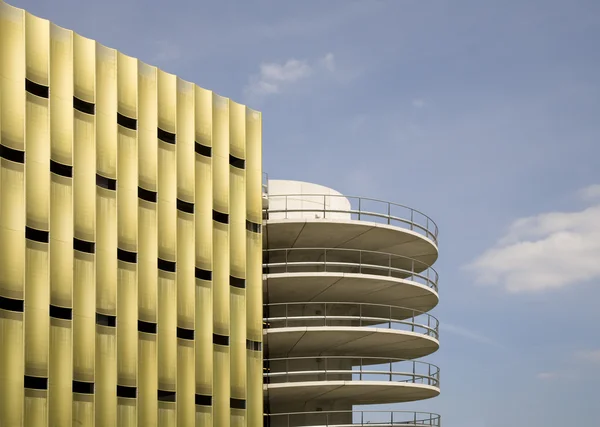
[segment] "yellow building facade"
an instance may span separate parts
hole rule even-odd
[[[0,427],[36,426],[260,426],[263,422],[262,355],[261,117],[260,113],[0,1]]]

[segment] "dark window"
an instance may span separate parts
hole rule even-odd
[[[107,315],[99,313],[96,313],[96,324],[101,326],[116,327],[116,316],[111,315]]]
[[[30,227],[26,227],[25,232],[26,239],[39,242],[42,243],[48,243],[49,241],[49,231],[35,229]]]
[[[170,402],[175,402],[176,400],[176,392],[172,391],[167,391],[161,390],[159,389],[157,395],[158,393],[158,399],[159,401]]]
[[[73,380],[72,385],[72,389],[73,393],[84,394],[93,394],[94,392],[94,383],[92,382],[84,382]]]
[[[176,272],[176,263],[177,262],[164,260],[160,258],[158,258],[158,269],[168,272]]]
[[[230,276],[230,285],[237,288],[245,288],[245,279],[236,277],[234,276]]]
[[[200,155],[207,157],[211,157],[212,155],[212,147],[201,144],[197,142],[195,142],[195,152]]]
[[[81,252],[89,253],[91,254],[95,253],[95,243],[75,238],[73,240],[73,246],[74,250]]]
[[[63,307],[52,305],[50,305],[49,313],[50,317],[67,320],[72,320],[72,308]]]
[[[55,174],[58,175],[70,178],[72,178],[73,174],[73,166],[60,163],[53,160],[50,160],[50,171]]]
[[[195,278],[208,281],[212,280],[212,271],[208,270],[201,269],[197,267],[195,269]]]
[[[136,398],[137,396],[137,388],[135,387],[117,385],[117,397],[128,398]]]
[[[36,96],[44,98],[49,98],[49,87],[47,86],[36,83],[28,79],[25,79],[25,87],[26,91]]]
[[[194,340],[194,330],[190,329],[183,328],[177,327],[177,337],[181,339],[188,340]]]
[[[213,220],[224,224],[228,224],[229,222],[229,214],[225,213],[222,213],[215,210],[213,210]]]
[[[132,130],[137,130],[137,121],[135,118],[131,118],[121,114],[117,112],[117,122],[119,125]]]
[[[144,200],[149,202],[156,203],[157,201],[157,192],[145,189],[141,187],[138,187],[138,197]]]
[[[148,322],[140,320],[138,320],[138,331],[141,332],[151,334],[156,334],[157,330],[157,324],[153,322]]]
[[[30,389],[47,390],[48,386],[48,378],[40,377],[36,377],[25,375],[24,378],[24,388]]]
[[[212,396],[208,395],[195,394],[195,403],[196,405],[207,406],[211,406],[212,404]]]
[[[159,128],[157,128],[157,137],[162,141],[171,144],[175,144],[176,142],[176,134],[169,132]]]
[[[116,179],[105,177],[99,174],[96,174],[96,185],[102,188],[115,191],[116,189],[117,183]]]
[[[83,113],[91,115],[95,114],[95,107],[94,103],[91,103],[80,99],[76,97],[73,97],[73,105],[75,109]]]
[[[247,340],[246,342],[246,346],[247,350],[260,351],[262,350],[262,343],[257,341]]]
[[[193,214],[194,212],[194,204],[192,203],[186,202],[182,200],[178,199],[177,200],[177,209],[181,211],[186,213]]]
[[[0,157],[13,162],[20,163],[25,163],[25,152],[23,151],[14,149],[0,144]]]
[[[234,156],[230,154],[229,159],[230,165],[240,169],[244,169],[245,167],[245,160]]]
[[[0,309],[2,309],[8,311],[19,312],[23,312],[24,310],[24,301],[19,299],[16,299],[0,296]]]
[[[129,263],[137,263],[137,253],[117,248],[117,256],[118,260],[123,261]]]
[[[221,345],[224,346],[228,346],[229,344],[229,336],[213,333],[213,344]]]
[[[230,408],[235,409],[246,409],[246,400],[244,399],[230,398]]]
[[[262,232],[261,231],[262,225],[257,223],[252,222],[248,220],[246,222],[246,229],[251,232],[258,233]]]

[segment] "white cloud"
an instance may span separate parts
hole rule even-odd
[[[577,378],[576,374],[572,372],[554,371],[550,371],[548,372],[541,372],[536,375],[537,379],[543,381],[566,380],[573,380]]]
[[[578,193],[579,198],[585,201],[591,202],[600,201],[600,184],[594,184],[580,190]]]
[[[426,104],[425,100],[419,98],[417,99],[413,99],[412,102],[412,106],[415,108],[420,109],[425,107],[426,105]]]
[[[270,62],[272,63],[262,63],[258,74],[251,77],[249,82],[245,89],[246,94],[263,96],[280,93],[287,87],[320,73],[333,73],[335,70],[335,61],[333,53],[328,53],[323,57],[312,63],[307,60],[290,59],[282,63]]]
[[[479,333],[466,328],[450,324],[446,322],[440,324],[441,333],[448,333],[463,337],[470,340],[478,343],[492,346],[497,348],[504,349],[505,347],[501,344]]]
[[[577,212],[551,212],[516,220],[495,246],[489,249],[465,268],[475,274],[477,283],[500,286],[512,293],[541,291],[566,287],[600,278],[600,203]]]
[[[600,364],[600,349],[595,349],[597,350],[591,350],[581,351],[576,353],[576,358],[583,361],[591,363],[596,363]]]

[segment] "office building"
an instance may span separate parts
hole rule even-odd
[[[261,114],[142,62],[0,1],[0,426],[232,426],[263,425],[262,374]]]

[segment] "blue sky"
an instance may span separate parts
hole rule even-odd
[[[305,180],[327,185],[347,194],[373,197],[408,204],[430,215],[440,226],[440,306],[433,312],[442,322],[442,349],[429,359],[442,368],[442,395],[436,399],[400,406],[442,413],[444,427],[563,427],[567,425],[598,425],[600,363],[600,149],[600,4],[597,0],[435,0],[335,0],[208,2],[184,0],[167,3],[153,0],[53,0],[12,0],[12,4],[241,102],[263,111],[264,168],[272,178]]]

